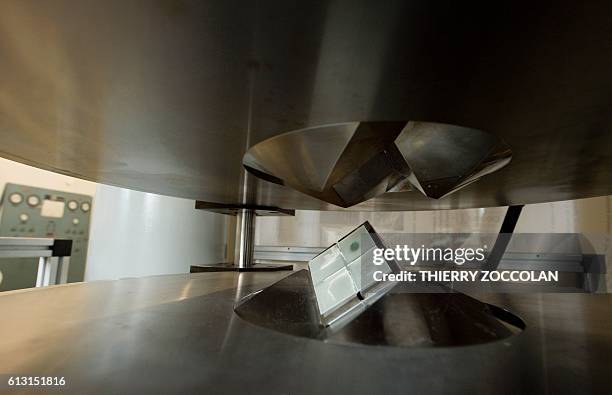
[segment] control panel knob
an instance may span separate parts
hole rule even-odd
[[[29,218],[28,214],[24,213],[21,213],[19,216],[19,220],[23,223],[27,222],[29,219]]]
[[[32,207],[34,207],[38,206],[40,202],[40,198],[38,196],[34,195],[30,195],[27,199],[27,204]]]
[[[78,225],[80,221],[79,220],[78,218],[73,218],[72,220],[72,224],[76,226],[77,225]]]
[[[81,208],[83,212],[88,212],[90,209],[90,203],[88,202],[84,202],[81,204]]]
[[[9,196],[9,200],[12,204],[16,205],[20,204],[23,200],[23,196],[21,194],[17,193],[13,193]]]
[[[72,200],[67,203],[68,210],[75,211],[78,207],[78,202],[73,200]]]

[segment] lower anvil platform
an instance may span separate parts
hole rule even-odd
[[[278,393],[437,393],[460,392],[464,393],[605,392],[609,391],[609,373],[612,369],[612,299],[611,295],[545,294],[482,295],[478,299],[510,309],[525,321],[527,329],[516,335],[499,341],[463,347],[397,347],[342,344],[279,333],[244,321],[233,312],[235,301],[286,276],[289,272],[249,273],[226,272],[165,276],[67,285],[24,291],[8,292],[0,296],[0,310],[3,314],[0,330],[0,374],[61,376],[66,378],[66,391],[74,393]]]
[[[279,332],[332,342],[359,345],[367,345],[437,347],[462,346],[489,343],[512,337],[525,328],[524,322],[509,311],[482,302],[439,284],[428,283],[429,287],[405,289],[397,285],[390,291],[371,304],[340,320],[341,324],[325,326],[317,306],[317,298],[307,270],[300,270],[270,286],[246,296],[236,304],[235,311],[242,318],[257,325]]]

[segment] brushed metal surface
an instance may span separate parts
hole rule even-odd
[[[64,391],[71,393],[244,393],[246,387],[250,393],[403,393],[407,391],[434,393],[489,393],[502,391],[510,393],[609,393],[609,373],[612,366],[612,299],[611,295],[542,294],[487,295],[478,299],[510,309],[526,322],[527,330],[504,341],[468,347],[411,348],[345,345],[282,334],[248,323],[234,314],[233,305],[236,299],[281,279],[289,273],[271,273],[206,273],[75,284],[34,290],[9,292],[1,295],[0,355],[9,357],[0,358],[0,372],[18,375],[64,376],[68,384]]]
[[[0,3],[0,139],[0,156],[82,178],[146,191],[219,203],[240,203],[241,161],[246,147],[286,131],[338,122],[410,120],[453,124],[485,130],[503,139],[513,150],[513,161],[506,168],[444,199],[431,200],[414,191],[391,194],[352,207],[357,210],[414,210],[513,205],[612,194],[612,132],[612,72],[612,3],[563,1],[553,3],[388,1],[254,2],[230,1],[58,1],[10,0]],[[258,204],[294,209],[339,209],[308,196],[259,180],[253,198]]]

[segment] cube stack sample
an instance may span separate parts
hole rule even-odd
[[[375,248],[385,248],[380,239],[370,224],[366,222],[339,241],[328,248],[309,262],[309,268],[311,280],[315,293],[322,323],[327,326],[340,325],[349,321],[390,290],[396,284],[375,281],[373,275],[376,270],[384,273],[397,272],[398,268],[396,263],[392,261],[386,261],[379,265],[373,265],[373,252]]]

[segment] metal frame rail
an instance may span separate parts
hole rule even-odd
[[[39,262],[36,283],[36,287],[67,283],[68,274],[72,244],[72,240],[45,238],[5,237],[0,237],[0,258],[39,258]]]

